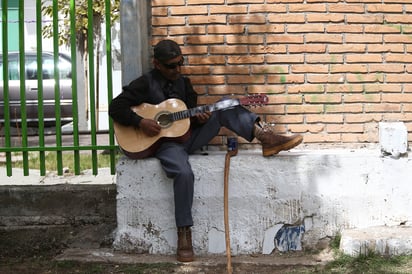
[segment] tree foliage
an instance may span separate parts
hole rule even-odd
[[[95,42],[101,40],[101,28],[102,24],[105,20],[105,15],[106,9],[104,0],[92,1],[94,0],[75,0],[75,20],[76,44],[78,49],[82,56],[88,51],[88,47],[87,43],[88,39],[88,2],[92,5],[93,15],[93,41]],[[58,38],[59,45],[70,45],[70,26],[71,28],[70,19],[70,0],[57,0],[58,20]],[[111,24],[115,23],[119,18],[119,14],[120,0],[110,0],[110,8]],[[42,0],[42,15],[53,19],[53,7],[50,0]],[[51,22],[44,25],[43,30],[43,37],[48,38],[53,37],[53,23]]]

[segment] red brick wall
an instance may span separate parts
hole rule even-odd
[[[404,121],[407,127],[410,141],[412,137],[412,0],[169,0],[152,0],[152,43],[164,38],[173,39],[181,45],[187,61],[183,72],[189,75],[200,95],[200,103],[212,103],[223,95],[241,96],[256,93],[266,93],[270,99],[269,105],[257,107],[253,110],[260,114],[264,120],[275,123],[280,133],[303,133],[305,143],[333,142],[340,143],[378,142],[378,121]]]

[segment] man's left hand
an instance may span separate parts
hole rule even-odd
[[[209,119],[211,115],[211,112],[207,112],[203,113],[199,113],[195,115],[195,116],[200,124],[202,124],[206,123]]]

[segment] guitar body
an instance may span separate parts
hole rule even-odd
[[[138,128],[130,126],[124,126],[114,121],[114,128],[117,142],[127,156],[133,159],[139,159],[151,156],[157,149],[162,142],[172,140],[175,142],[183,142],[189,138],[190,118],[169,122],[162,122],[162,115],[169,114],[175,112],[182,111],[187,109],[185,103],[178,99],[173,98],[156,105],[145,103],[131,108],[135,113],[144,118],[152,119],[158,122],[162,128],[159,135],[150,137],[145,134]]]

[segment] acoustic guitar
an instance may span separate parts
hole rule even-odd
[[[182,100],[173,98],[164,101],[156,105],[145,103],[130,108],[141,117],[155,120],[161,127],[160,134],[150,137],[143,133],[140,129],[133,126],[124,126],[114,121],[114,128],[116,139],[124,154],[133,159],[140,159],[152,156],[162,142],[172,140],[176,142],[183,142],[189,138],[190,134],[190,118],[199,113],[210,112],[231,108],[240,105],[246,106],[267,104],[269,98],[265,95],[257,94],[259,95],[252,95],[237,99],[228,99],[217,102],[213,104],[200,106],[194,108],[188,109]]]

